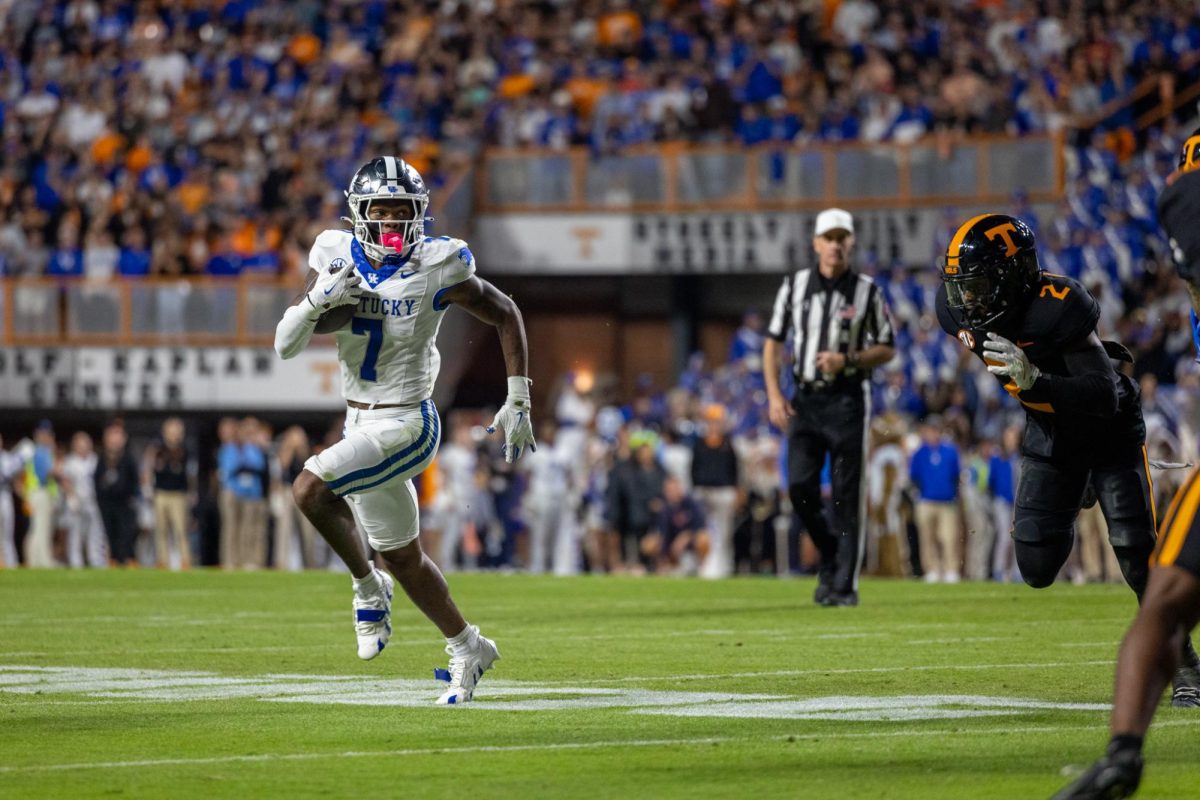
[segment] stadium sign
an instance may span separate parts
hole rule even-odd
[[[270,348],[82,348],[0,348],[0,406],[11,408],[59,408],[118,410],[335,410],[341,407],[339,368],[334,349],[314,348],[284,362]]]
[[[774,273],[809,264],[812,256],[811,239],[815,214],[807,212],[632,214],[523,214],[483,215],[478,221],[474,237],[475,248],[485,259],[488,272],[526,274],[639,274]],[[854,212],[858,253],[874,253],[882,263],[928,264],[942,216],[941,211],[894,209]]]

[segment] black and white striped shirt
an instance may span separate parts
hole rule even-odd
[[[776,299],[767,334],[781,342],[791,336],[794,373],[798,387],[824,388],[832,384],[832,376],[821,374],[816,365],[816,355],[823,351],[843,353],[859,352],[875,344],[894,346],[894,334],[882,290],[871,277],[848,270],[834,281],[825,278],[815,269],[802,269],[784,278]],[[856,385],[867,378],[871,369],[848,366],[838,378]]]

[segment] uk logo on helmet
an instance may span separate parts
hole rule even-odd
[[[957,337],[962,343],[966,347],[971,350],[975,349],[976,341],[971,331],[964,329],[962,329],[958,332]]]

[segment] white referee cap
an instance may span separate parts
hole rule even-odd
[[[840,208],[828,208],[817,214],[814,231],[814,236],[821,236],[830,231],[839,229],[844,230],[853,236],[854,232],[853,218],[850,213]]]

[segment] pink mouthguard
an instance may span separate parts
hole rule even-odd
[[[404,238],[402,234],[391,232],[381,233],[380,240],[382,245],[399,251],[403,250]]]

